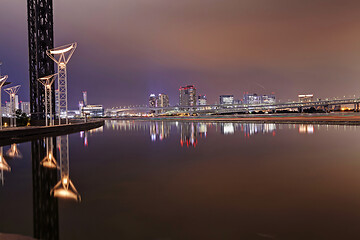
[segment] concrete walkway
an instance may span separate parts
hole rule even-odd
[[[72,133],[82,131],[88,130],[100,127],[104,125],[104,120],[96,120],[94,121],[73,123],[61,125],[49,126],[31,126],[11,128],[3,128],[0,132],[0,145],[6,145],[6,143],[18,143],[28,141],[42,137],[63,135]]]

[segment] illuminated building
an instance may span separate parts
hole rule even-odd
[[[87,91],[83,91],[83,103],[85,107],[87,104]]]
[[[15,103],[14,101],[15,106],[15,110],[19,109],[20,108],[19,105],[19,96],[17,95],[15,95],[15,100],[14,98]]]
[[[11,116],[11,103],[6,101],[5,104],[5,110],[6,108],[5,112],[7,116]]]
[[[149,107],[156,107],[156,98],[155,94],[150,94],[149,101]]]
[[[272,104],[276,103],[276,100],[275,95],[271,94],[273,95],[262,95],[261,98],[261,103],[266,104]]]
[[[206,95],[198,95],[197,105],[207,105],[207,100]]]
[[[20,108],[22,112],[28,115],[30,115],[30,102],[19,102],[21,103],[20,106],[22,108]]]
[[[156,107],[168,107],[169,105],[169,99],[168,95],[164,94],[159,94],[157,98],[156,99]]]
[[[104,110],[103,105],[87,105],[83,107],[82,110],[83,113],[90,116],[91,117],[103,117],[104,115]]]
[[[312,102],[313,100],[313,94],[300,94],[298,95],[299,101],[300,102]]]
[[[234,104],[234,96],[232,95],[220,95],[220,104],[223,105],[230,104]]]
[[[179,105],[182,106],[195,106],[196,104],[196,89],[194,85],[189,85],[185,87],[180,87],[179,92]]]
[[[250,104],[248,105],[257,104],[261,104],[261,96],[259,96],[256,94],[245,94],[244,97],[244,104]]]

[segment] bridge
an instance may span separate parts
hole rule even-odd
[[[349,105],[354,105],[354,111],[358,112],[359,108],[360,98],[351,98],[347,99],[321,100],[309,102],[287,102],[283,103],[263,104],[226,104],[218,105],[220,104],[208,105],[184,106],[156,107],[149,107],[143,106],[133,107],[115,108],[106,110],[106,116],[118,116],[122,113],[129,112],[144,112],[153,113],[157,115],[166,114],[179,114],[183,113],[200,114],[220,114],[243,113],[255,112],[259,111],[268,112],[273,112],[279,110],[283,110],[287,109],[298,110],[299,112],[303,112],[303,110],[313,107],[317,109],[321,107],[324,111],[329,112],[334,106]]]

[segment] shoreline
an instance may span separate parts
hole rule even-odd
[[[125,120],[148,121],[177,121],[200,122],[237,122],[260,123],[290,124],[311,124],[334,125],[360,125],[360,115],[317,115],[312,115],[271,115],[251,116],[247,115],[235,116],[212,116],[200,117],[196,116],[192,117],[137,117],[115,118],[111,118],[111,120]]]
[[[5,128],[0,131],[0,146],[7,145],[13,143],[18,143],[25,142],[38,139],[42,137],[49,137],[63,135],[89,130],[100,127],[104,125],[104,120],[97,120],[95,121],[83,122],[77,123],[73,123],[61,125],[47,126],[33,126],[10,128]]]

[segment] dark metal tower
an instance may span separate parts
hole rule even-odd
[[[45,106],[44,102],[45,98],[45,90],[41,83],[36,79],[53,74],[54,74],[54,63],[46,54],[46,50],[54,48],[53,29],[53,4],[52,0],[27,0],[28,16],[28,34],[29,56],[29,65],[30,87],[30,97],[31,119],[34,120],[41,120],[45,118]],[[52,86],[53,106],[53,112],[55,112],[55,99],[54,86]]]

